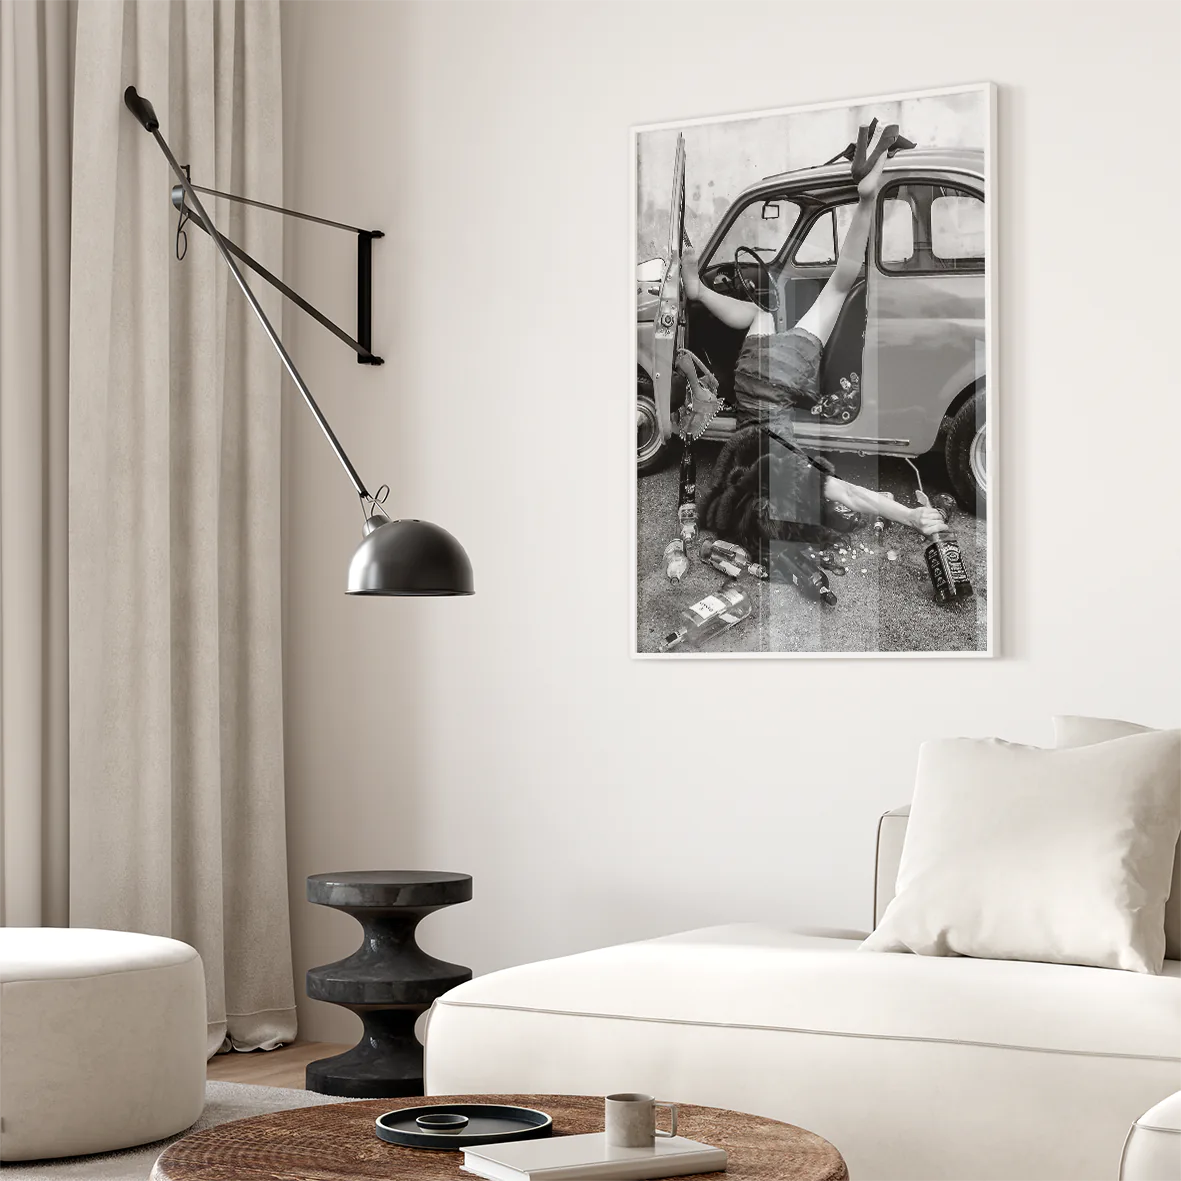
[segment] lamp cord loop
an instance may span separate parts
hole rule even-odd
[[[382,484],[375,493],[371,494],[367,492],[361,496],[362,509],[366,520],[380,512],[382,516],[386,516],[381,506],[387,501],[390,491],[389,484]]]
[[[184,226],[189,217],[186,207],[182,203],[179,213],[176,235],[176,257],[178,261],[183,261],[187,253],[188,238]],[[183,165],[185,176],[191,180],[190,165]]]

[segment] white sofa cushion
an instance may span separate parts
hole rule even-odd
[[[1181,1062],[1181,964],[1169,960],[1160,976],[1098,971],[1089,968],[1028,962],[850,954],[860,946],[856,940],[808,936],[753,924],[704,929],[511,968],[474,979],[448,992],[439,1005],[519,1009],[627,1019],[1035,1049],[1077,1054],[1120,1055]]]
[[[1056,747],[1067,748],[1088,745],[1138,734],[1154,732],[1152,728],[1120,720],[1073,716],[1056,716],[1053,720]],[[1181,959],[1181,836],[1174,852],[1172,884],[1164,915],[1166,958]]]
[[[1164,910],[1172,879],[1173,855],[1181,825],[1181,732],[1156,732],[1078,748],[1046,750],[989,739],[944,739],[923,744],[897,884],[897,893],[863,950],[1082,964],[1144,972],[1159,972],[1165,954]]]

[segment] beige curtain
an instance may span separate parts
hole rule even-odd
[[[295,1021],[286,877],[280,647],[280,364],[206,235],[190,224],[185,261],[175,259],[176,213],[168,199],[173,178],[161,151],[122,105],[123,89],[131,83],[154,104],[164,134],[197,183],[279,204],[282,192],[279,0],[87,0],[78,9],[74,118],[69,460],[71,923],[169,935],[193,944],[205,960],[211,1047],[267,1048],[294,1037]],[[225,234],[276,270],[283,254],[281,217],[210,198],[206,207]],[[277,322],[280,297],[259,282],[259,295]]]
[[[64,3],[46,5],[25,0],[0,0],[0,925],[66,925],[68,921],[68,746],[66,528],[67,377],[69,318],[71,9]]]

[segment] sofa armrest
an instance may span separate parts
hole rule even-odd
[[[1181,1176],[1181,1090],[1161,1101],[1134,1122],[1125,1141],[1120,1163],[1119,1181],[1154,1181]]]
[[[873,924],[876,929],[887,906],[894,896],[897,876],[910,809],[910,804],[885,812],[879,819],[876,848],[875,867]]]
[[[792,926],[793,933],[806,936],[855,941],[861,942],[868,938],[869,932],[846,929],[840,929],[820,927],[798,927]]]

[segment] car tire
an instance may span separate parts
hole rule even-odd
[[[948,475],[957,500],[962,508],[981,517],[986,516],[988,487],[986,428],[986,400],[984,390],[980,388],[956,412],[947,431],[945,446],[945,456]]]
[[[662,437],[656,405],[651,385],[640,382],[637,392],[636,410],[637,430],[637,467],[639,474],[643,475],[657,470],[662,467],[667,457],[668,450]]]

